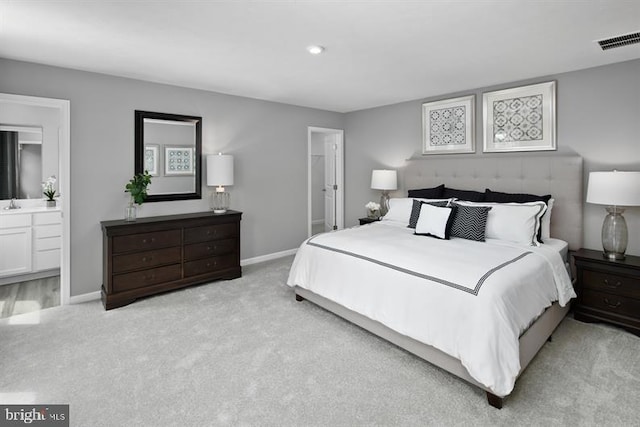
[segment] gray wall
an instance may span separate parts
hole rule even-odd
[[[72,296],[98,290],[101,283],[101,237],[99,221],[121,218],[128,199],[123,187],[133,174],[134,142],[134,109],[203,116],[203,154],[222,152],[235,155],[235,185],[229,188],[232,195],[231,207],[244,212],[242,224],[242,258],[246,259],[294,248],[307,236],[307,126],[345,129],[345,226],[353,225],[366,213],[364,206],[370,200],[378,201],[379,193],[369,188],[372,168],[403,168],[408,158],[421,150],[421,102],[473,93],[477,94],[477,156],[482,156],[482,92],[555,79],[558,83],[558,150],[576,152],[585,159],[585,187],[589,170],[640,170],[640,60],[428,98],[373,109],[341,114],[97,74],[0,59],[0,92],[71,100],[71,276]],[[203,186],[203,200],[147,203],[139,211],[140,217],[208,210],[208,188]],[[599,249],[604,207],[585,204],[585,247]],[[629,254],[640,255],[640,208],[629,208],[626,215],[630,231]],[[395,195],[405,195],[404,188]]]
[[[370,200],[377,200],[380,193],[369,188],[372,169],[383,168],[403,169],[409,157],[421,152],[421,103],[476,93],[476,156],[482,156],[482,92],[553,80],[557,80],[557,144],[559,151],[577,153],[584,158],[584,193],[590,171],[619,169],[640,171],[640,60],[627,62],[500,85],[448,94],[377,108],[347,113],[345,128],[346,187],[345,225],[357,224],[357,218],[365,215],[364,205]],[[584,247],[601,250],[601,227],[605,213],[604,206],[585,204],[584,227]],[[629,243],[628,254],[640,255],[640,207],[628,208],[625,214],[629,229]],[[406,188],[402,187],[395,195],[406,196]],[[511,154],[503,154],[506,162]]]
[[[214,93],[4,59],[0,59],[0,92],[71,100],[71,296],[97,291],[101,284],[101,240],[100,221],[123,218],[127,197],[123,188],[134,172],[134,109],[198,116],[203,117],[203,154],[222,152],[235,155],[235,184],[231,188],[231,208],[243,211],[241,238],[241,257],[245,259],[298,247],[307,234],[307,125],[343,129],[344,115],[330,112]],[[203,183],[203,200],[147,203],[137,212],[141,216],[206,211],[210,207],[207,197],[210,191]]]

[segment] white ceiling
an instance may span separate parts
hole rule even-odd
[[[0,57],[115,75],[341,112],[345,112],[639,58],[640,44],[602,52],[594,40],[640,30],[640,0],[523,0],[325,1],[315,0],[265,1],[146,1],[0,0]],[[312,57],[305,48],[312,43],[326,46],[325,54]]]

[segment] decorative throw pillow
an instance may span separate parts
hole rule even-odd
[[[413,203],[412,210],[410,215],[408,228],[412,228],[415,229],[420,214],[421,204],[427,203],[433,206],[442,207],[447,207],[449,203],[449,200],[435,201],[424,201],[416,199],[413,199]]]
[[[442,194],[445,186],[443,184],[432,188],[416,189],[408,190],[408,197],[413,198],[436,199],[442,198]]]
[[[460,200],[476,202],[481,202],[485,200],[485,193],[476,191],[468,190],[461,190],[445,187],[441,198],[456,198]]]
[[[422,203],[421,205],[420,214],[416,226],[414,234],[435,237],[441,239],[449,239],[453,216],[454,208],[450,207],[439,207],[433,206],[427,203]]]
[[[547,205],[547,211],[542,217],[541,221],[544,221],[544,217],[550,220],[550,216],[549,201],[552,196],[548,195],[541,196],[523,193],[510,193],[493,191],[487,188],[485,191],[485,202],[512,203],[524,203],[542,201]],[[538,228],[537,241],[542,244],[542,226]]]
[[[457,237],[469,240],[484,242],[485,240],[485,233],[489,210],[493,208],[486,206],[466,206],[454,202],[453,204],[456,208],[456,210],[451,230],[451,237]]]

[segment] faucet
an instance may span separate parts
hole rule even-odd
[[[21,207],[16,204],[16,199],[14,198],[12,198],[8,207],[3,208],[6,210],[20,209],[19,208]]]

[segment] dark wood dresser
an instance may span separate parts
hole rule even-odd
[[[589,322],[606,322],[620,326],[640,337],[640,257],[626,255],[625,260],[615,261],[605,259],[600,251],[581,249],[573,254],[575,262],[577,277],[576,291],[578,296],[574,309],[574,317],[578,320]]]
[[[103,305],[107,310],[129,304],[138,298],[192,285],[204,283],[219,279],[233,279],[241,276],[240,257],[240,223],[242,212],[228,211],[222,215],[209,212],[141,218],[132,223],[121,220],[101,222],[103,234],[103,283],[101,291]]]

